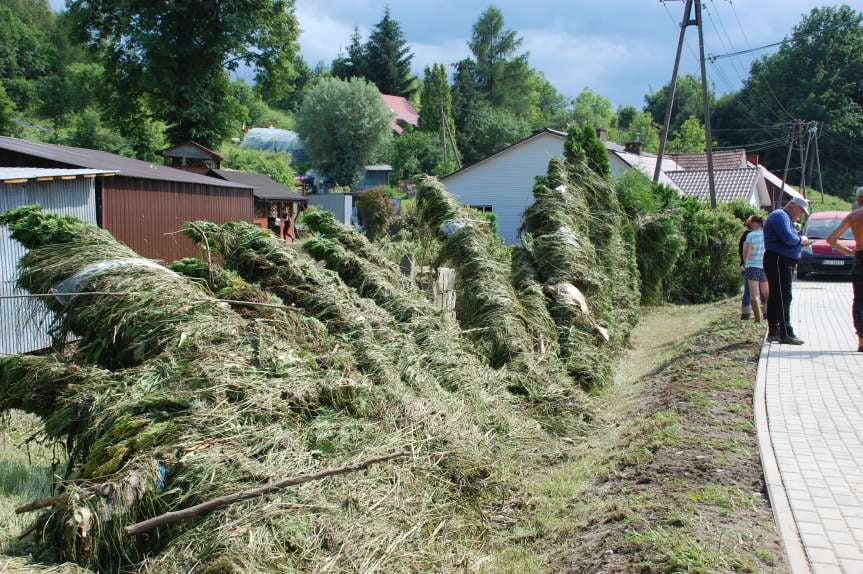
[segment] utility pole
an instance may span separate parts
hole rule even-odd
[[[706,135],[706,149],[708,169],[708,176],[711,208],[715,209],[717,205],[713,158],[712,133],[711,128],[709,104],[709,95],[707,82],[703,33],[702,0],[695,0],[695,10],[697,25],[699,44],[699,54],[701,78],[703,97],[703,106],[704,124]]]
[[[820,163],[820,155],[819,151],[818,142],[821,132],[819,131],[815,139],[815,157],[818,175],[819,183],[819,189],[821,197],[822,203],[824,200],[824,193],[822,177]],[[823,130],[823,124],[822,127]]]
[[[795,139],[793,129],[789,129],[789,145],[787,153],[785,166],[782,181],[782,185],[778,199],[778,206],[777,203],[777,198],[774,198],[774,209],[781,207],[782,198],[784,197],[785,187],[789,169],[792,152]]]
[[[680,27],[680,31],[671,81],[663,126],[661,133],[660,142],[653,180],[654,184],[658,182],[661,171],[661,167],[667,141],[673,107],[680,62],[685,36],[685,32],[688,27],[697,22],[690,17],[693,0],[686,0],[684,11],[683,19]]]
[[[801,175],[800,176],[800,186],[801,192],[805,198],[806,196],[806,181],[805,166],[806,162],[804,148],[803,138],[805,130],[805,125],[802,121],[798,127],[799,132],[798,137]]]

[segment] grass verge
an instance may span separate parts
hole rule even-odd
[[[524,488],[499,506],[510,509],[509,526],[496,535],[491,569],[498,572],[653,572],[657,573],[782,572],[787,570],[764,487],[753,422],[752,399],[761,332],[754,324],[740,324],[736,300],[714,305],[686,307],[664,307],[651,310],[633,336],[634,347],[618,369],[617,382],[596,397],[601,415],[593,431],[566,460],[525,474]]]

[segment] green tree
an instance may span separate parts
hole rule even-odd
[[[368,67],[366,45],[362,42],[362,38],[358,28],[355,26],[346,55],[339,54],[333,62],[331,67],[332,75],[338,78],[347,80],[353,77],[366,77]]]
[[[319,172],[331,178],[339,185],[352,185],[357,179],[360,171],[374,155],[377,148],[389,130],[390,113],[384,105],[374,85],[358,77],[347,81],[334,78],[321,80],[312,87],[304,100],[296,119],[296,130],[305,143],[307,152],[312,163]]]
[[[504,29],[504,21],[502,12],[494,6],[490,6],[480,16],[473,26],[471,39],[469,44],[475,63],[474,72],[478,89],[492,105],[501,105],[506,103],[508,99],[520,96],[530,80],[530,69],[527,63],[527,54],[516,54],[523,41],[514,30]]]
[[[688,118],[695,117],[703,122],[703,104],[701,84],[700,80],[693,75],[683,75],[678,78],[675,94],[675,98],[670,125],[669,133],[675,133]],[[657,125],[663,124],[667,106],[670,82],[656,92],[645,96],[645,106],[644,110],[650,114]],[[709,94],[711,110],[715,102],[715,97],[712,90]]]
[[[381,93],[409,97],[416,91],[415,79],[410,72],[410,67],[413,56],[405,40],[399,23],[391,17],[389,7],[386,7],[382,18],[375,26],[365,47],[366,61],[366,68],[364,76],[375,84]]]
[[[610,139],[623,143],[633,142],[637,140],[642,142],[645,150],[649,152],[655,152],[658,150],[660,135],[660,126],[655,122],[650,114],[646,112],[639,112],[634,116],[626,129],[616,129],[610,130]]]
[[[630,105],[619,107],[616,116],[615,125],[618,129],[625,130],[629,127],[635,116],[639,113],[638,109]]]
[[[293,0],[203,0],[193,3],[177,0],[155,3],[142,0],[106,0],[98,2],[70,0],[68,6],[81,36],[104,63],[107,80],[115,92],[124,97],[112,100],[111,115],[124,116],[123,128],[130,131],[142,116],[162,119],[168,126],[167,133],[172,144],[192,139],[212,148],[233,134],[233,123],[238,111],[236,102],[231,96],[227,72],[245,64],[254,67],[259,82],[276,82],[291,75],[299,28],[294,13]]]
[[[580,128],[577,124],[571,124],[565,144],[565,154],[568,161],[585,161],[590,168],[603,177],[610,178],[611,174],[610,162],[607,150],[597,136],[595,128],[586,125]]]
[[[531,84],[535,102],[536,111],[532,126],[538,129],[551,128],[561,128],[566,125],[569,110],[567,98],[558,92],[556,88],[547,80],[542,72],[534,70],[531,75]]]
[[[704,126],[698,118],[694,117],[690,117],[684,121],[678,130],[668,142],[668,151],[676,153],[700,153],[705,151],[706,141],[706,135]]]
[[[15,103],[9,98],[4,89],[2,83],[0,83],[0,135],[11,136],[17,135],[17,126],[14,121],[15,111]]]
[[[579,94],[573,101],[573,121],[580,127],[588,127],[593,129],[600,128],[609,129],[613,124],[615,115],[610,100],[586,87]]]
[[[49,67],[49,57],[50,53],[48,36],[53,26],[53,15],[46,0],[7,1],[0,5],[0,81],[3,85],[7,94],[22,112],[39,107],[39,81],[45,74]]]
[[[389,161],[393,168],[393,177],[398,181],[423,173],[439,176],[452,172],[456,167],[455,160],[450,153],[444,162],[442,143],[439,134],[421,131],[410,131],[393,140]]]
[[[863,168],[858,157],[858,145],[863,131],[863,14],[846,5],[816,8],[803,17],[790,36],[794,40],[783,44],[777,52],[753,63],[749,76],[740,92],[731,100],[723,100],[713,125],[720,130],[747,129],[747,131],[716,131],[724,145],[742,145],[754,141],[763,141],[787,136],[789,130],[780,124],[793,118],[821,122],[824,128],[819,143],[821,164],[825,189],[848,198],[863,179]],[[775,171],[782,172],[787,146],[778,146],[762,151],[762,162]],[[791,171],[790,180],[799,180],[800,168]],[[798,158],[792,157],[793,168]]]
[[[474,111],[467,119],[464,130],[459,133],[458,145],[463,155],[464,162],[468,164],[478,161],[502,149],[527,137],[531,130],[529,123],[523,119],[502,108],[496,108],[484,103],[477,106]]]
[[[443,128],[441,118],[445,118],[449,133],[444,130],[444,137],[449,138],[450,133],[454,139],[456,132],[455,123],[452,113],[452,98],[445,67],[441,64],[434,64],[431,68],[425,67],[419,119],[419,127],[421,131],[440,133]]]
[[[476,63],[469,59],[464,59],[453,65],[455,69],[452,90],[451,89],[453,114],[456,127],[459,132],[465,128],[467,121],[473,114],[477,106],[483,101],[476,78]]]

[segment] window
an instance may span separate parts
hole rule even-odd
[[[810,219],[803,233],[810,239],[826,239],[841,223],[843,219]],[[853,240],[853,231],[849,228],[842,234],[841,239],[846,240]]]
[[[470,208],[473,209],[477,210],[484,213],[489,213],[493,212],[492,206],[490,205],[471,205]]]

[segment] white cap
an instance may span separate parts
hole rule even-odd
[[[803,209],[803,210],[808,216],[810,213],[808,200],[801,196],[796,195],[791,198],[788,204],[793,204],[798,206]]]

